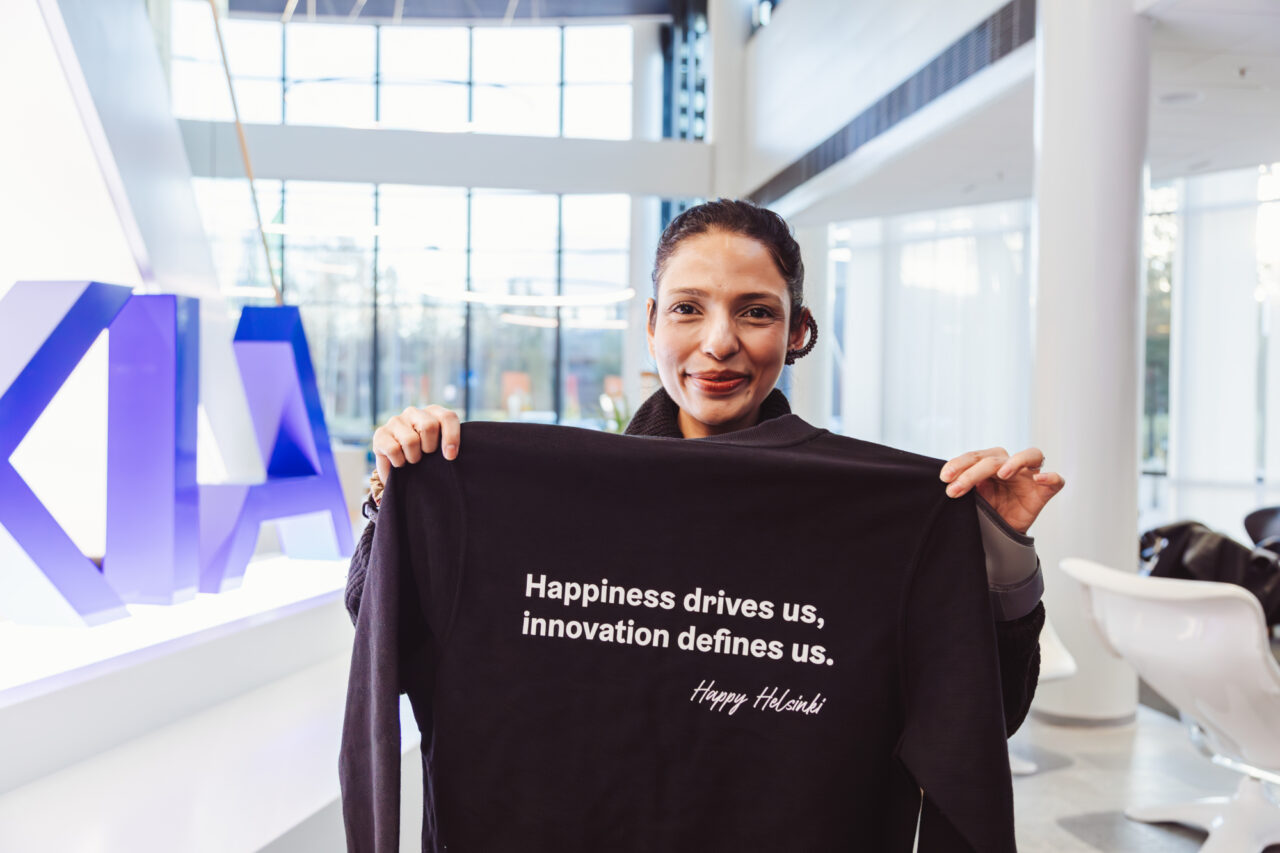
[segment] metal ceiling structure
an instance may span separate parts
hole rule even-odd
[[[483,20],[527,22],[542,19],[671,16],[670,0],[229,0],[229,11],[233,14],[280,16],[284,20],[347,19],[407,22],[437,20]]]

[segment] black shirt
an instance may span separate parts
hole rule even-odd
[[[562,427],[474,422],[462,425],[467,452],[448,462],[435,453],[390,477],[374,535],[356,633],[340,764],[349,846],[354,850],[395,850],[398,832],[399,758],[398,693],[408,692],[424,740],[424,849],[464,851],[551,850],[910,850],[924,788],[920,850],[1013,851],[1013,818],[997,647],[974,497],[946,498],[937,460],[828,433],[789,413],[724,436],[702,439],[620,436]]]

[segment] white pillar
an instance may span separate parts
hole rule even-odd
[[[630,286],[636,291],[628,306],[623,356],[623,388],[629,411],[633,412],[648,397],[642,379],[642,371],[656,372],[649,353],[647,344],[645,302],[652,294],[651,271],[659,237],[660,203],[656,197],[633,196],[631,201]]]
[[[846,275],[844,317],[833,316],[830,330],[834,338],[836,323],[844,323],[841,374],[841,428],[842,434],[877,443],[884,440],[884,356],[886,272],[892,265],[887,262],[887,256],[898,244],[888,244],[884,219],[868,220],[851,227],[852,244],[849,251]]]
[[[790,388],[786,389],[792,411],[810,423],[823,428],[829,427],[832,402],[832,352],[830,348],[833,337],[833,318],[829,252],[827,227],[823,225],[795,228],[795,237],[800,247],[805,268],[804,303],[811,311],[819,327],[819,337],[812,351],[784,371],[790,371]]]
[[[643,20],[634,22],[632,29],[633,37],[632,106],[632,138],[639,140],[657,140],[662,138],[662,127],[664,92],[663,87],[663,60],[660,35],[661,24],[651,21]]]
[[[1067,485],[1032,528],[1045,572],[1049,616],[1079,665],[1078,676],[1039,687],[1035,708],[1042,716],[1071,723],[1127,722],[1136,710],[1136,679],[1129,667],[1106,653],[1084,617],[1079,589],[1057,567],[1061,558],[1076,555],[1132,572],[1137,566],[1138,438],[1142,344],[1140,289],[1142,174],[1147,135],[1149,64],[1149,21],[1134,13],[1130,0],[1040,0],[1037,19],[1035,128],[1034,314],[1035,318],[1032,440],[1046,453],[1047,469],[1062,473]]]
[[[708,86],[708,140],[713,146],[713,196],[734,198],[742,196],[752,188],[743,185],[745,128],[744,111],[746,68],[745,61],[746,47],[751,31],[751,4],[742,0],[708,0],[708,20],[711,53]]]
[[[630,218],[630,286],[636,292],[628,306],[623,355],[623,391],[631,413],[643,402],[647,394],[642,382],[642,372],[654,370],[647,346],[645,304],[652,292],[651,271],[659,237],[660,201],[653,196],[632,196]],[[652,22],[636,22],[633,27],[633,85],[632,136],[638,140],[656,140],[662,137],[663,85],[663,62],[660,38],[660,25]]]

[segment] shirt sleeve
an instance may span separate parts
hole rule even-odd
[[[372,526],[362,579],[339,756],[339,777],[348,850],[375,853],[399,850],[401,763],[399,696],[425,676],[425,662],[429,660],[429,638],[414,576],[427,559],[421,525],[408,525],[405,518],[413,518],[415,489],[398,489],[389,482],[376,526]],[[412,473],[390,477],[392,483],[413,479]]]
[[[1007,736],[1011,737],[1025,720],[1036,692],[1041,660],[1038,640],[1047,615],[1042,601],[1028,614],[1017,619],[995,623],[1000,662],[1002,693]]]
[[[995,628],[988,597],[985,564],[975,499],[943,498],[924,537],[907,580],[901,613],[901,654],[903,729],[897,755],[923,792],[918,852],[925,853],[1012,853],[1016,850],[1013,829],[1013,806]]]
[[[366,525],[357,543],[351,559],[344,594],[344,602],[353,625],[357,623],[358,613],[365,582],[375,528],[375,522],[371,520]]]
[[[998,621],[1008,621],[1020,619],[1033,611],[1043,595],[1044,587],[1039,559],[1034,546],[1034,539],[1013,529],[986,500],[975,494],[993,613]]]

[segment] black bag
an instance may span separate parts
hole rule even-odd
[[[1273,548],[1280,550],[1280,543],[1270,540],[1255,548],[1248,547],[1197,522],[1181,521],[1144,532],[1140,540],[1140,551],[1144,564],[1141,574],[1163,577],[1232,583],[1247,589],[1260,600],[1268,626],[1280,625],[1280,555]]]

